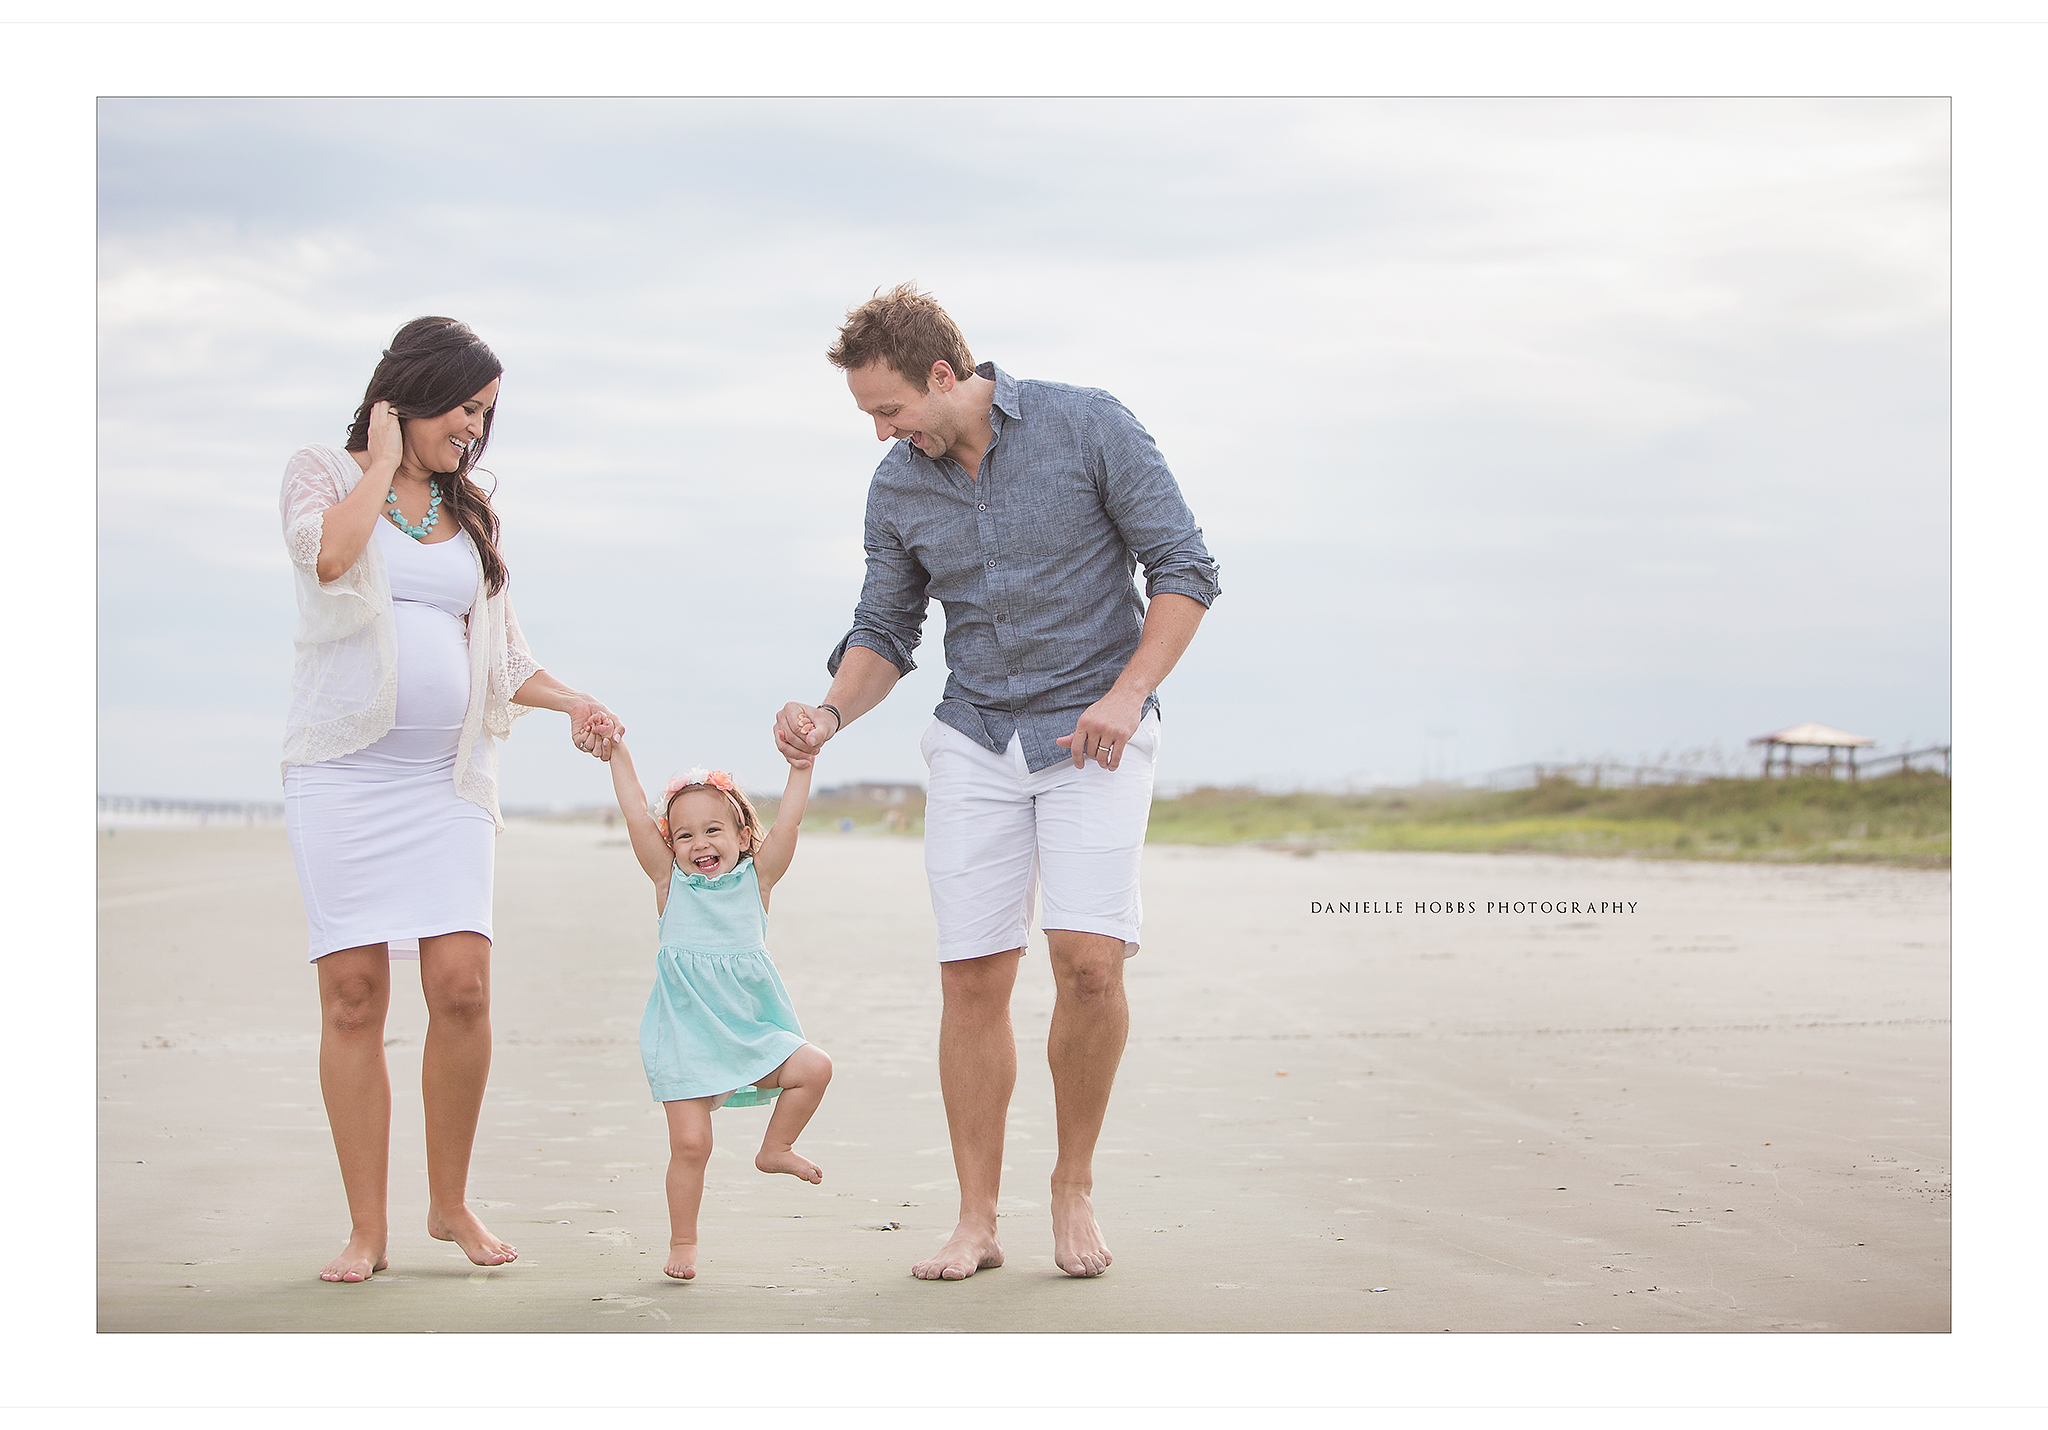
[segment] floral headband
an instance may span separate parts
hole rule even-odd
[[[726,796],[742,826],[745,822],[744,814],[734,796],[736,785],[729,773],[722,770],[709,770],[703,767],[695,767],[670,779],[665,786],[659,801],[650,801],[648,811],[664,841],[671,837],[667,812],[676,796],[689,787],[702,785],[717,789]]]

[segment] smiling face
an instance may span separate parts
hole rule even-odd
[[[734,870],[742,856],[745,833],[731,801],[716,788],[698,785],[685,788],[669,804],[670,843],[675,862],[686,871],[714,877]]]
[[[923,392],[881,360],[847,372],[848,387],[859,407],[873,419],[878,441],[906,440],[931,459],[942,457],[969,431],[969,421],[956,397],[960,389],[948,366],[933,364],[945,374],[934,379]]]
[[[461,470],[469,447],[484,436],[487,415],[495,404],[501,379],[494,380],[456,407],[437,416],[404,420],[402,430],[407,465],[432,473],[452,473]]]

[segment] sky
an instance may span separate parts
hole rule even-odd
[[[843,313],[877,289],[912,279],[949,308],[979,360],[1117,394],[1158,439],[1220,565],[1223,593],[1163,692],[1162,786],[1359,787],[1580,757],[1754,768],[1748,737],[1814,719],[1902,748],[1949,739],[1949,107],[1943,100],[101,100],[98,104],[98,778],[102,793],[275,800],[291,658],[292,585],[275,506],[284,459],[306,442],[339,443],[378,353],[401,322],[431,312],[468,321],[507,366],[489,455],[520,620],[542,665],[620,712],[644,769],[722,764],[753,788],[781,784],[768,726],[784,700],[818,700],[859,590],[861,511],[880,445],[823,354]],[[932,610],[917,672],[829,749],[820,782],[921,779],[916,739],[943,687],[942,612]],[[605,802],[606,778],[547,712],[521,721],[504,754],[502,797],[508,808]]]

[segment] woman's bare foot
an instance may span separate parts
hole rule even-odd
[[[464,1205],[451,1215],[444,1215],[436,1208],[430,1208],[427,1224],[428,1235],[436,1239],[455,1242],[474,1264],[485,1267],[506,1264],[516,1259],[516,1249],[493,1235]]]
[[[1093,1213],[1091,1198],[1085,1190],[1053,1188],[1051,1209],[1054,1237],[1054,1259],[1057,1266],[1070,1277],[1093,1277],[1102,1274],[1113,1260]]]
[[[323,1281],[354,1283],[369,1280],[374,1273],[389,1268],[385,1252],[385,1237],[382,1233],[354,1232],[342,1252],[321,1269],[319,1276]]]
[[[755,1160],[757,1169],[764,1173],[786,1173],[817,1185],[822,1181],[822,1170],[807,1159],[786,1148],[776,1152],[764,1147]]]
[[[668,1259],[664,1267],[664,1274],[675,1279],[684,1280],[694,1279],[696,1272],[695,1264],[698,1244],[694,1241],[671,1241]]]
[[[993,1227],[964,1219],[957,1226],[952,1236],[935,1255],[912,1266],[912,1275],[918,1279],[937,1280],[963,1280],[980,1270],[1002,1266],[1004,1258]]]

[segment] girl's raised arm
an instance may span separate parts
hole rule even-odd
[[[647,808],[646,798],[623,741],[612,739],[609,761],[615,795],[627,827],[632,847],[643,869],[661,894],[665,895],[670,880],[672,855]]]
[[[757,878],[765,894],[786,872],[792,861],[801,823],[806,809],[813,773],[808,763],[802,768],[792,766],[774,824],[767,832],[755,856]]]

